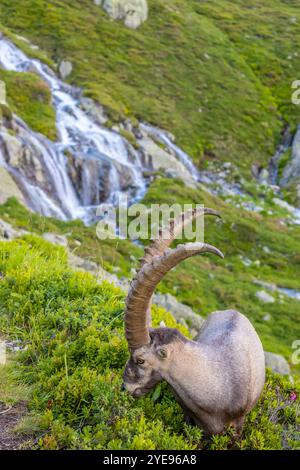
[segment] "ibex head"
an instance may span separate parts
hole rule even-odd
[[[131,355],[125,369],[123,387],[135,397],[139,397],[150,391],[157,383],[165,377],[174,356],[179,354],[183,343],[189,341],[178,330],[167,328],[163,325],[155,329],[150,328],[150,319],[151,299],[155,288],[164,276],[168,272],[180,262],[192,256],[207,252],[223,257],[222,253],[215,247],[204,243],[188,243],[184,245],[180,245],[175,249],[169,249],[170,245],[184,226],[190,223],[198,217],[205,214],[219,216],[214,210],[205,208],[201,211],[197,210],[191,210],[172,221],[168,227],[160,231],[159,238],[151,242],[145,250],[145,254],[141,261],[141,266],[135,278],[132,282],[126,303],[125,321],[126,325],[126,336]]]
[[[132,351],[131,356],[125,368],[124,377],[124,387],[135,397],[140,397],[148,392],[160,381],[164,378],[165,374],[169,369],[170,363],[173,355],[178,353],[180,348],[180,344],[184,343],[186,339],[177,329],[167,328],[161,323],[161,327],[156,329],[149,329],[149,333],[150,343]]]

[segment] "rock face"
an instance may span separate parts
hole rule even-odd
[[[18,199],[20,203],[24,204],[25,203],[23,195],[10,174],[4,167],[0,166],[0,179],[1,183],[0,188],[0,204],[4,204],[8,198],[13,197],[17,198]]]
[[[162,307],[171,312],[175,319],[180,323],[188,327],[193,337],[196,336],[205,321],[204,318],[197,314],[188,306],[178,302],[176,298],[170,294],[155,294],[153,297],[153,303]]]
[[[129,28],[133,29],[137,29],[143,22],[147,20],[148,14],[148,7],[147,0],[95,0],[96,4],[102,5],[103,9],[114,19],[119,20],[124,19],[124,24]]]
[[[176,156],[174,153],[171,153],[171,149],[166,147],[165,148],[161,147],[145,129],[140,126],[140,133],[138,143],[143,153],[143,164],[151,170],[156,171],[163,170],[168,177],[181,179],[188,187],[196,188],[197,186],[196,182],[187,168]]]
[[[279,374],[282,375],[289,375],[290,373],[290,367],[288,363],[284,357],[280,355],[268,352],[265,352],[265,355],[266,367],[271,368],[274,372]]]
[[[280,186],[286,186],[293,181],[300,177],[300,127],[299,125],[292,144],[292,157],[290,162],[286,166],[284,171],[283,176],[280,181]]]

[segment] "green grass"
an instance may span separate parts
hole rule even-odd
[[[199,429],[184,424],[183,413],[165,384],[158,386],[155,391],[142,399],[136,400],[120,390],[123,369],[128,355],[123,322],[124,297],[122,293],[107,283],[99,285],[91,275],[73,272],[68,269],[66,254],[62,247],[56,247],[37,237],[27,236],[20,240],[0,243],[0,268],[2,275],[0,287],[0,334],[20,340],[25,348],[14,359],[15,385],[21,380],[31,391],[28,401],[30,415],[24,425],[27,435],[31,435],[33,426],[35,441],[34,448],[51,449],[173,449],[183,450],[200,448],[217,449],[235,448],[248,449],[274,449],[299,447],[299,399],[291,401],[291,393],[295,392],[299,397],[300,386],[297,379],[293,385],[287,380],[270,374],[261,401],[248,417],[244,433],[238,441],[234,442],[231,429],[225,435],[204,440]],[[163,319],[170,328],[176,326],[174,319],[162,309],[153,308],[154,327]]]
[[[286,63],[281,53],[284,45],[280,35],[273,38],[281,57],[274,64],[272,50],[267,50],[264,62],[265,74],[253,65],[257,53],[257,61],[261,61],[262,45],[257,40],[250,51],[241,48],[236,39],[248,28],[248,6],[214,2],[215,9],[205,2],[176,0],[149,0],[150,13],[148,21],[136,31],[129,30],[120,22],[113,22],[102,9],[89,0],[60,0],[50,4],[43,0],[28,0],[12,3],[8,0],[0,0],[0,22],[13,32],[22,34],[40,45],[56,64],[63,59],[71,59],[74,69],[68,81],[82,87],[85,93],[102,103],[108,110],[112,120],[118,120],[129,116],[153,123],[174,133],[179,144],[192,155],[196,163],[200,165],[207,159],[234,160],[246,175],[250,176],[250,164],[255,161],[265,164],[273,152],[282,126],[282,115],[294,123],[297,107],[288,104],[290,94],[289,83],[283,83]],[[270,15],[270,28],[284,27],[287,15],[300,17],[294,5],[283,5],[284,14],[278,20],[276,14]],[[278,88],[267,82],[263,77],[268,73],[273,74],[273,64],[276,68]],[[228,15],[232,20],[227,29],[219,19],[218,15],[227,17],[223,11],[228,11]],[[298,61],[294,60],[288,63],[293,68],[288,72],[296,77],[299,69]],[[294,41],[289,41],[291,53],[298,50]],[[266,19],[256,16],[256,23],[265,25]],[[285,110],[280,111],[284,100]]]
[[[55,111],[51,104],[51,94],[47,85],[36,74],[32,73],[13,72],[0,69],[0,81],[4,81],[6,88],[6,98],[9,108],[26,122],[28,126],[34,130],[43,134],[54,141],[56,136],[56,116]]]
[[[84,226],[83,222],[79,220],[64,222],[51,218],[47,218],[35,213],[29,211],[24,207],[14,198],[10,198],[4,205],[0,206],[0,217],[11,223],[15,226],[40,235],[46,232],[51,232],[66,235],[68,239],[69,249],[75,254],[98,264],[105,269],[112,271],[116,269],[119,276],[125,275],[129,277],[131,268],[138,263],[138,259],[142,253],[141,249],[131,243],[130,241],[118,239],[112,240],[101,240],[96,237],[96,226],[88,227]],[[136,262],[132,261],[136,258]]]

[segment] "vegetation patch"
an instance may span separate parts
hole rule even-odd
[[[243,435],[237,440],[230,429],[227,434],[204,441],[200,430],[185,424],[181,409],[165,384],[160,384],[153,392],[141,399],[136,400],[120,390],[123,369],[128,355],[124,332],[124,298],[122,293],[108,283],[98,284],[91,275],[71,272],[67,266],[67,257],[63,248],[54,246],[42,239],[30,235],[20,240],[0,243],[0,266],[2,277],[0,288],[0,332],[14,340],[19,340],[24,348],[18,355],[15,367],[15,381],[21,380],[30,386],[29,410],[40,418],[34,425],[35,439],[27,446],[46,449],[203,449],[241,448],[245,449],[295,447],[299,446],[299,400],[300,386],[297,379],[293,385],[287,380],[270,374],[261,401],[248,417]],[[178,327],[184,334],[188,334],[186,330],[175,322],[172,316],[162,309],[153,307],[153,322],[156,327],[163,318],[169,327]]]
[[[0,80],[5,83],[7,103],[11,110],[26,122],[26,124],[34,130],[43,134],[50,139],[55,140],[57,135],[56,132],[56,114],[51,102],[51,93],[46,83],[33,73],[13,72],[0,69]]]

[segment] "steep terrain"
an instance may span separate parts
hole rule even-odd
[[[21,239],[1,242],[0,334],[12,340],[12,350],[21,349],[19,357],[14,354],[0,394],[0,402],[25,407],[19,395],[7,398],[6,383],[19,383],[26,396],[27,416],[20,427],[23,433],[18,443],[29,439],[29,446],[49,449],[74,448],[188,449],[195,448],[299,448],[299,366],[292,359],[294,341],[300,339],[300,251],[299,130],[299,107],[291,103],[292,81],[299,79],[300,13],[295,0],[248,1],[149,0],[149,18],[135,30],[127,27],[123,17],[115,21],[93,0],[26,0],[19,2],[0,0],[0,47],[7,39],[18,47],[14,60],[26,53],[25,61],[9,61],[9,67],[0,68],[0,80],[6,84],[6,103],[0,103],[0,217],[16,229]],[[97,271],[97,264],[118,278],[131,278],[142,252],[142,246],[122,239],[104,241],[97,239],[94,213],[88,212],[104,200],[112,201],[121,192],[146,204],[203,203],[222,212],[222,221],[206,221],[204,240],[219,247],[226,254],[223,261],[200,256],[174,269],[158,287],[162,294],[169,293],[204,317],[215,309],[235,308],[247,315],[257,329],[266,350],[285,356],[296,382],[270,375],[261,402],[250,415],[243,436],[234,444],[230,433],[207,442],[198,431],[184,424],[180,409],[164,385],[147,397],[137,402],[118,391],[127,354],[123,331],[124,294],[107,283],[99,284],[91,275],[73,272],[67,265],[66,251],[38,237],[50,231],[65,237],[69,252],[83,258],[88,270]],[[171,326],[176,321],[162,309],[153,307],[155,325],[163,318]],[[74,196],[71,207],[64,207],[66,186]],[[35,191],[31,199],[24,181]],[[10,238],[4,229],[0,236]],[[45,162],[52,161],[51,172]]]

